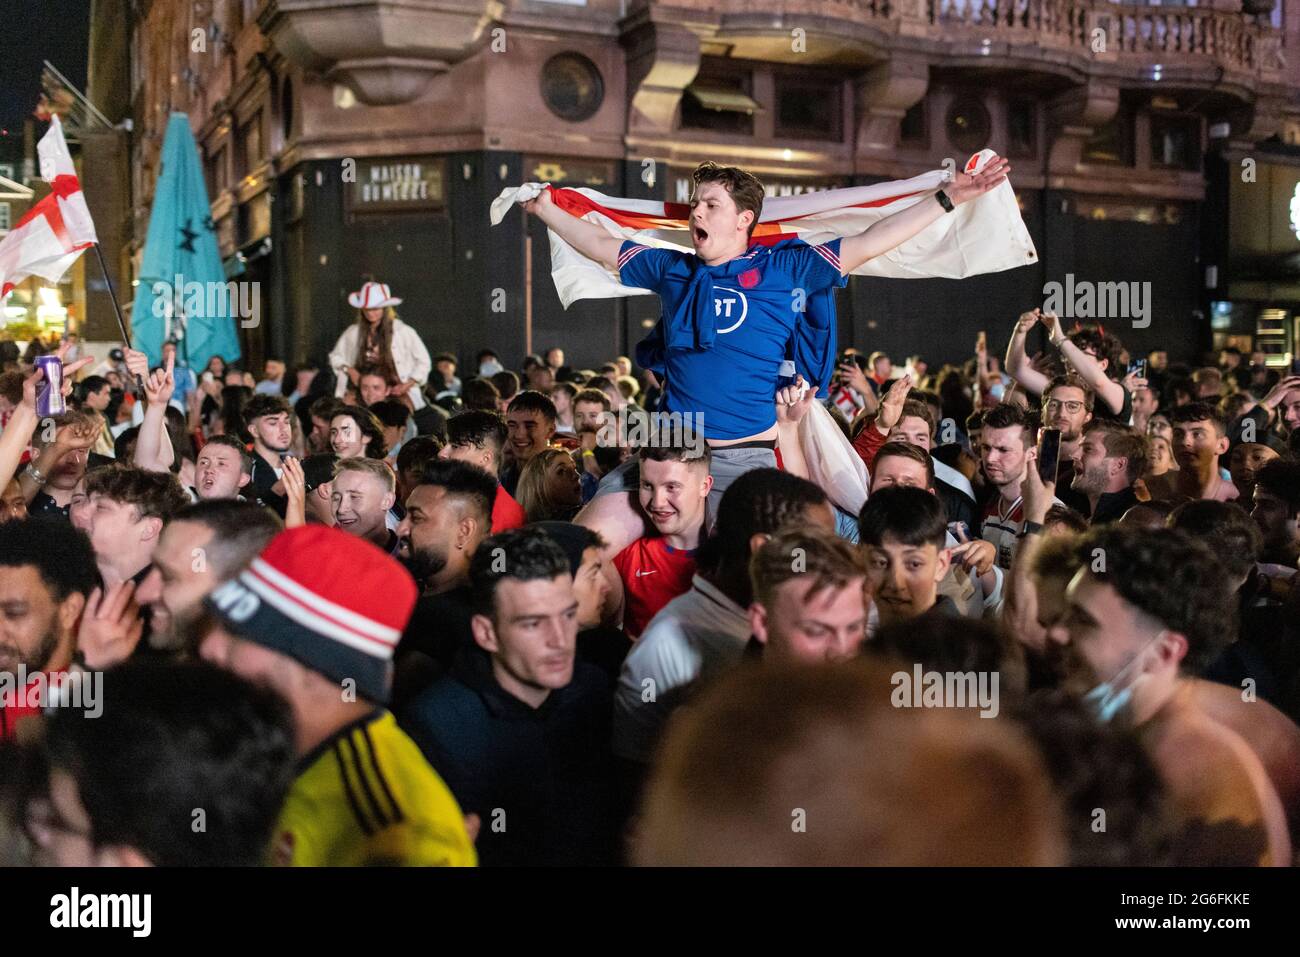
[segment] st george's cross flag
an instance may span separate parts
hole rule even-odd
[[[960,278],[1002,271],[1037,262],[1037,254],[1008,180],[975,200],[961,205],[900,246],[859,266],[851,274],[892,278]],[[813,246],[862,232],[874,223],[927,198],[952,178],[949,171],[940,169],[905,180],[765,199],[752,241],[767,245],[797,238]],[[530,183],[504,190],[491,205],[491,224],[498,224],[513,205],[549,189],[558,208],[604,227],[611,235],[648,246],[692,252],[688,204],[610,197],[587,188],[558,188],[545,184]],[[575,300],[652,294],[647,290],[621,285],[618,278],[550,232],[552,275],[560,300],[566,308]],[[995,154],[989,149],[971,156],[964,170],[978,172]]]
[[[50,127],[38,144],[40,175],[51,187],[51,192],[33,205],[0,242],[0,300],[21,282],[34,276],[56,284],[86,248],[98,242],[95,230],[62,130],[58,115],[52,117]]]

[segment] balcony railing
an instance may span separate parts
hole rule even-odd
[[[1280,30],[1260,25],[1238,11],[1196,7],[1112,3],[1107,0],[773,0],[644,0],[743,20],[748,31],[757,19],[771,15],[781,16],[783,29],[805,15],[856,22],[885,33],[905,32],[965,46],[982,41],[1015,45],[1027,53],[1036,47],[1093,61],[1157,60],[1165,69],[1212,64],[1232,73],[1260,74],[1275,73],[1281,79]]]

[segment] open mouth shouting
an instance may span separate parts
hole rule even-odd
[[[702,245],[707,241],[709,233],[704,228],[697,224],[692,226],[692,238],[694,243],[697,247]]]

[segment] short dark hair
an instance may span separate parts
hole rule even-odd
[[[1263,536],[1258,526],[1245,509],[1235,503],[1212,500],[1196,500],[1178,505],[1169,515],[1166,523],[1169,528],[1180,530],[1209,546],[1231,576],[1238,577],[1247,575],[1258,560],[1263,547]]]
[[[57,602],[62,602],[72,593],[87,595],[97,586],[98,576],[94,553],[87,535],[70,524],[66,519],[36,515],[22,520],[0,523],[0,566],[7,567],[33,566]]]
[[[406,427],[412,413],[410,408],[403,403],[393,400],[382,400],[368,406],[370,412],[375,415],[384,426],[393,428]]]
[[[109,385],[108,381],[105,377],[98,375],[90,375],[78,382],[76,387],[78,397],[80,402],[84,402],[88,396],[99,391],[105,386]]]
[[[243,443],[237,437],[222,434],[210,437],[204,444],[204,448],[211,446],[221,446],[230,448],[238,452],[240,456],[241,472],[250,475],[252,467],[252,457]],[[201,448],[199,454],[203,453]]]
[[[747,235],[751,237],[760,218],[765,196],[765,191],[761,181],[747,171],[737,167],[720,165],[713,162],[704,162],[697,166],[692,174],[693,195],[701,184],[714,182],[722,184],[731,196],[739,212],[753,212],[753,219],[749,226]]]
[[[1276,459],[1265,464],[1255,475],[1255,488],[1261,488],[1268,493],[1281,498],[1287,505],[1289,513],[1294,516],[1300,511],[1300,462],[1283,459]],[[1299,428],[1292,434],[1300,434]]]
[[[819,593],[829,588],[839,590],[855,580],[866,579],[867,571],[863,552],[833,532],[811,527],[791,527],[776,534],[752,555],[748,566],[754,600],[771,607],[776,589],[788,581],[799,578],[812,587],[813,593]],[[791,560],[797,549],[801,560],[797,563]]]
[[[526,527],[500,533],[483,540],[471,560],[470,573],[471,602],[474,613],[492,617],[495,613],[495,595],[498,584],[505,578],[519,581],[550,580],[562,575],[567,577],[571,575],[569,561],[563,548],[543,530]]]
[[[965,428],[968,436],[973,432],[982,428],[984,422],[985,414],[982,410],[976,410],[969,415],[965,422]]]
[[[542,393],[534,390],[521,391],[511,399],[507,408],[507,414],[518,411],[531,411],[536,412],[546,419],[552,422],[556,421],[557,415],[555,406],[551,399]]]
[[[498,483],[496,477],[476,466],[462,461],[436,459],[426,464],[418,484],[435,486],[443,488],[447,496],[463,500],[477,512],[484,528],[490,528],[491,517],[497,493]]]
[[[254,866],[262,864],[276,820],[295,771],[293,719],[288,705],[280,695],[203,661],[175,664],[135,661],[109,670],[103,676],[101,713],[92,716],[79,709],[58,709],[48,725],[47,744],[50,765],[71,773],[90,821],[94,845],[132,847],[158,866]],[[206,827],[192,827],[194,808],[204,809]]]
[[[436,355],[433,360],[435,365],[439,362],[449,362],[455,365],[459,365],[457,358],[452,354],[448,352],[444,352]]]
[[[1126,602],[1187,638],[1188,648],[1184,664],[1187,671],[1198,675],[1235,638],[1237,609],[1222,562],[1208,546],[1181,531],[1168,528],[1135,528],[1118,524],[1108,524],[1093,528],[1078,540],[1078,556],[1088,574],[1112,587]],[[1096,561],[1097,555],[1104,555],[1104,565]]]
[[[429,462],[436,460],[443,445],[441,441],[435,437],[426,435],[420,435],[406,442],[401,446],[396,459],[396,467],[399,474],[408,470],[418,470],[422,472]]]
[[[684,426],[681,441],[653,442],[642,447],[638,452],[638,460],[643,463],[648,461],[663,462],[675,461],[693,465],[703,465],[706,471],[710,470],[712,458],[711,450],[701,435],[695,437],[699,439],[698,445],[691,442],[693,429],[689,426]]]
[[[1026,449],[1036,441],[1036,428],[1024,410],[1014,403],[1004,402],[995,406],[985,413],[982,430],[1009,428],[1013,426],[1020,426],[1022,430],[1022,440]]]
[[[775,468],[759,468],[744,473],[734,480],[724,493],[718,505],[716,522],[712,533],[697,552],[696,561],[700,568],[712,568],[723,562],[747,562],[750,554],[749,545],[750,537],[755,534],[774,534],[786,526],[802,522],[808,508],[827,504],[828,498],[821,488],[808,480]]]
[[[1226,424],[1218,412],[1216,407],[1203,401],[1196,401],[1173,408],[1169,414],[1170,425],[1184,424],[1202,421],[1209,421],[1214,425],[1217,435],[1222,436],[1226,435]]]
[[[383,459],[386,453],[385,443],[381,423],[374,413],[367,409],[356,406],[343,406],[335,411],[330,421],[339,417],[347,417],[353,420],[367,440],[365,451],[365,456],[373,459]]]
[[[588,382],[581,390],[577,392],[572,403],[575,405],[580,402],[601,404],[603,410],[607,412],[611,410],[611,402],[608,396],[601,389],[592,388]]]
[[[934,489],[936,482],[934,463],[931,455],[919,447],[903,441],[890,441],[881,446],[875,457],[874,462],[879,463],[882,459],[892,457],[905,458],[920,464],[926,469],[927,481],[926,489]]]
[[[947,673],[983,672],[1000,674],[1002,684],[1000,693],[1014,699],[1023,692],[1026,680],[1023,646],[994,622],[957,616],[932,615],[882,627],[866,646],[868,653],[898,660],[910,665],[920,664],[923,670]]]
[[[272,393],[256,393],[243,407],[243,420],[251,426],[255,419],[265,416],[279,414],[292,414],[293,410],[285,396]]]
[[[519,391],[520,380],[517,374],[509,370],[503,370],[491,375],[491,381],[503,399],[512,399]]]
[[[86,479],[86,491],[89,496],[99,495],[110,500],[135,507],[141,519],[148,517],[159,517],[165,522],[175,513],[190,503],[189,498],[174,475],[117,464],[90,472]]]
[[[552,394],[558,391],[563,391],[569,398],[571,402],[577,398],[578,390],[571,382],[561,381],[555,383],[550,390]]]
[[[1120,368],[1123,346],[1119,339],[1098,326],[1089,325],[1077,329],[1067,337],[1083,352],[1092,351],[1098,360],[1108,360],[1106,372],[1108,377],[1115,380],[1121,379],[1124,371]]]
[[[480,378],[474,378],[462,383],[461,397],[466,409],[495,412],[501,395],[500,391],[494,383],[488,379]]]
[[[1045,515],[1043,523],[1045,527],[1060,525],[1076,533],[1082,533],[1089,527],[1087,519],[1077,511],[1064,504],[1058,504],[1050,507]]]
[[[1041,396],[1042,402],[1045,405],[1054,390],[1061,387],[1067,387],[1079,389],[1083,393],[1085,409],[1089,412],[1093,411],[1095,400],[1095,393],[1083,378],[1076,374],[1067,373],[1054,376],[1050,381]]]
[[[309,408],[309,417],[330,421],[340,409],[349,407],[340,399],[333,396],[321,396],[313,401]]]
[[[452,416],[447,420],[447,441],[449,446],[472,445],[478,449],[491,449],[496,468],[500,469],[502,453],[508,437],[508,431],[503,419],[498,413],[484,410],[471,409]]]
[[[936,427],[936,420],[933,410],[926,400],[908,397],[904,402],[898,421],[900,425],[903,418],[912,417],[919,418],[926,422],[929,433],[933,437]]]
[[[213,533],[212,540],[204,547],[205,556],[216,577],[223,580],[231,578],[250,563],[284,527],[278,516],[268,509],[250,502],[231,499],[201,501],[182,508],[171,517],[171,523],[189,522],[209,528]]]
[[[887,536],[906,546],[932,545],[943,550],[947,540],[947,518],[942,504],[937,496],[925,490],[904,486],[893,486],[879,490],[871,495],[861,510],[858,521],[861,541],[864,545],[881,546]]]

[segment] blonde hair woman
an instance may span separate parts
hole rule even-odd
[[[527,522],[571,520],[581,506],[581,479],[570,452],[557,448],[547,448],[530,459],[521,472],[515,495],[525,512]]]
[[[357,310],[356,321],[343,332],[330,354],[329,362],[337,377],[335,397],[343,398],[349,384],[357,385],[364,369],[374,369],[395,385],[390,387],[388,396],[407,403],[415,411],[426,406],[422,391],[432,369],[431,356],[417,332],[398,317],[394,309],[403,300],[392,296],[388,285],[367,281],[360,290],[349,295],[348,302]]]

